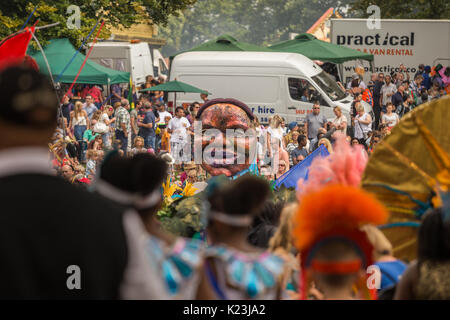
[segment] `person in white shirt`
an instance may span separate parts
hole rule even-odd
[[[170,120],[168,124],[168,131],[171,135],[170,141],[171,145],[171,153],[177,164],[179,164],[182,162],[188,162],[191,157],[190,147],[191,145],[188,140],[188,134],[187,130],[190,126],[190,124],[185,115],[183,107],[177,107],[175,113],[175,117]]]
[[[336,130],[346,134],[347,124],[347,119],[342,113],[342,111],[340,107],[339,106],[335,106],[333,110],[336,116],[336,117],[332,122],[336,129]]]
[[[172,120],[172,116],[167,110],[166,112],[165,105],[162,103],[158,104],[160,105],[157,104],[158,111],[159,115],[159,120],[158,125],[163,124],[161,125],[167,124],[165,121],[166,116],[167,117],[170,117]]]
[[[271,120],[269,126],[267,130],[267,137],[266,141],[268,150],[268,155],[271,159],[271,163],[273,163],[275,159],[274,158],[275,154],[278,154],[279,160],[284,160],[287,165],[287,170],[289,170],[289,154],[286,152],[284,143],[283,134],[283,129],[281,125],[283,120],[279,115],[275,115]]]
[[[364,107],[360,104],[358,104],[356,108],[356,109],[358,113],[354,120],[355,122],[355,138],[359,139],[359,140],[362,144],[367,138],[368,133],[371,131],[372,118],[369,114],[365,112]]]
[[[382,124],[386,124],[390,131],[397,123],[398,125],[399,119],[398,114],[393,112],[393,104],[389,102],[386,106],[386,114],[383,114],[382,119]]]
[[[389,101],[390,103],[391,101],[391,99],[397,90],[397,87],[391,82],[391,78],[390,75],[386,75],[385,78],[385,83],[381,88],[381,92],[382,106],[385,107]]]
[[[352,80],[350,80],[347,84],[347,89],[351,89],[352,87],[352,83],[354,80],[358,80],[358,87],[364,90],[367,88],[363,80],[361,80],[358,74],[354,73],[352,76]]]

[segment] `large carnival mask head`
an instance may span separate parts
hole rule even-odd
[[[202,155],[202,165],[205,170],[214,176],[223,174],[227,176],[233,176],[249,167],[256,155],[256,134],[252,124],[254,117],[248,106],[241,102],[233,99],[215,99],[209,101],[202,106],[198,112],[196,117],[197,121],[195,132],[196,144],[201,145]],[[201,134],[197,127],[201,125]]]

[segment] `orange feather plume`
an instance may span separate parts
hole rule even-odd
[[[355,230],[365,224],[382,224],[386,222],[388,217],[388,212],[380,202],[373,196],[362,190],[352,186],[336,185],[324,186],[320,191],[312,192],[306,194],[300,199],[300,203],[296,214],[293,220],[294,224],[293,233],[297,248],[303,250],[308,248],[320,239],[321,235],[332,231],[335,229]]]

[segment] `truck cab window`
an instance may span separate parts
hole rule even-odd
[[[308,80],[297,78],[288,78],[288,85],[289,89],[290,97],[294,100],[311,103],[315,101],[320,99],[320,95],[317,91],[314,86],[310,84]]]

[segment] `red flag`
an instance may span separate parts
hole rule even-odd
[[[13,65],[23,63],[29,42],[35,30],[34,26],[33,28],[26,27],[23,31],[9,36],[4,39],[0,42],[0,69]]]

